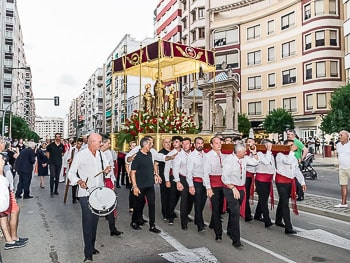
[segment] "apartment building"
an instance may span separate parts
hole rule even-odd
[[[0,3],[0,109],[2,112],[6,111],[10,111],[17,116],[24,118],[28,123],[29,127],[34,128],[35,114],[35,109],[31,81],[31,71],[27,64],[25,55],[23,38],[19,16],[17,6],[15,0],[1,0]]]
[[[41,140],[44,140],[48,138],[50,139],[54,139],[55,132],[56,133],[60,133],[63,137],[64,127],[64,120],[63,118],[53,117],[43,117],[37,116],[35,120],[35,131],[39,136]]]
[[[350,1],[348,0],[343,0],[344,8],[344,26],[343,24],[344,29],[345,47],[344,65],[345,69],[345,79],[347,83],[349,83],[350,75]]]

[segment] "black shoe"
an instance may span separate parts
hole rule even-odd
[[[174,219],[172,218],[171,217],[168,221],[169,226],[170,225],[173,225],[174,223]]]
[[[265,223],[265,228],[268,228],[274,224],[271,222],[268,223]]]
[[[85,262],[92,262],[92,260],[93,262],[92,257],[87,257],[82,261]]]
[[[285,224],[282,222],[277,222],[276,220],[275,225],[277,226],[285,228]]]
[[[186,230],[184,231],[188,230],[188,229],[187,225],[182,225],[182,230]]]
[[[72,201],[73,204],[77,203],[77,200],[75,199],[73,200]]]
[[[119,185],[115,186],[118,188],[121,188],[121,186]]]
[[[193,221],[189,216],[188,218],[188,222],[193,222]]]
[[[295,200],[299,201],[303,201],[304,199],[304,197],[299,197]]]
[[[55,193],[54,191],[54,195],[58,195],[60,194],[56,191]]]
[[[112,231],[110,233],[111,236],[118,236],[122,234],[123,234],[123,232],[116,230]]]
[[[289,235],[292,234],[298,234],[296,233],[298,232],[293,229],[289,230],[285,230],[285,234]]]
[[[237,242],[233,241],[232,243],[232,247],[233,246],[236,248],[240,248],[244,247],[242,243],[239,241]]]
[[[161,232],[160,230],[155,227],[157,226],[152,226],[149,230],[149,231],[157,234]]]
[[[54,193],[50,193],[50,197],[53,198],[54,197]]]
[[[246,217],[245,220],[245,222],[249,222],[253,220],[253,218],[251,217]]]
[[[94,248],[93,251],[93,255],[99,254],[101,252],[99,251],[98,250]]]
[[[32,199],[34,197],[32,196],[24,196],[23,199]]]
[[[136,223],[131,223],[130,226],[135,230],[141,230],[142,228]]]
[[[21,199],[23,197],[20,195],[15,195],[16,200],[17,199]]]
[[[198,232],[203,232],[207,230],[203,227],[198,227]]]
[[[216,236],[215,240],[219,242],[223,241],[222,240],[222,236]]]

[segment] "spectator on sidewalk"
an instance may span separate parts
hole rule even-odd
[[[345,130],[343,130],[339,132],[339,143],[336,145],[337,149],[338,156],[339,162],[339,183],[341,187],[341,199],[342,197],[341,203],[334,206],[336,208],[347,208],[348,183],[350,176],[350,149],[349,136],[349,132]]]

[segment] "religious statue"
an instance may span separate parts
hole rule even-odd
[[[169,89],[168,100],[168,109],[171,113],[175,113],[176,109],[176,99],[174,91],[174,87],[172,85]]]
[[[150,90],[151,88],[151,83],[150,85],[149,83],[145,85],[145,91],[143,95],[143,108],[144,112],[148,112],[151,116],[152,115],[153,109],[153,98],[154,98]]]
[[[215,107],[215,126],[221,127],[222,125],[223,127],[223,118],[224,113],[222,107],[221,108],[220,104],[216,104]]]
[[[154,107],[154,111],[153,111],[155,115],[158,114],[160,114],[164,112],[165,94],[165,87],[162,81],[159,81],[157,80],[154,85],[154,94],[155,100]]]

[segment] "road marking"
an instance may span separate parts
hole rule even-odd
[[[337,235],[333,234],[321,229],[307,230],[303,230],[299,228],[294,228],[300,231],[297,233],[297,237],[298,236],[315,241],[333,246],[334,246],[348,250],[350,250],[350,240],[341,237]]]

